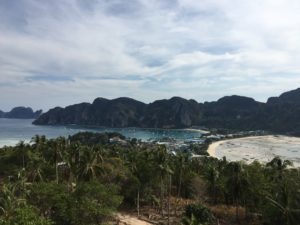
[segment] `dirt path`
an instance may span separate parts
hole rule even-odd
[[[125,214],[121,214],[120,212],[117,216],[121,223],[121,224],[125,223],[123,224],[130,225],[152,225],[152,224],[139,219],[136,217],[131,215]]]

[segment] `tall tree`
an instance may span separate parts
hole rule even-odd
[[[234,204],[235,204],[236,208],[236,220],[239,221],[239,208],[243,194],[243,193],[246,188],[248,184],[248,182],[245,176],[244,175],[243,167],[241,162],[230,162],[227,167],[228,170],[227,189],[231,196]]]

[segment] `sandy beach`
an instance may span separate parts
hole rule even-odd
[[[225,155],[228,160],[234,161],[243,160],[247,162],[251,162],[255,160],[258,160],[262,162],[266,162],[277,156],[289,160],[293,162],[295,166],[300,166],[300,138],[296,137],[292,137],[279,135],[269,135],[265,136],[255,136],[224,140],[215,142],[210,145],[208,149],[208,152],[211,157],[221,158]]]
[[[209,131],[200,129],[192,128],[186,128],[183,130],[187,131],[198,132],[203,134],[207,134],[211,132]]]
[[[210,156],[215,157],[216,157],[216,150],[218,146],[226,142],[227,141],[229,140],[221,140],[223,141],[212,142],[214,143],[210,144],[207,151]]]
[[[149,223],[140,219],[139,219],[136,217],[131,215],[125,214],[121,214],[120,212],[117,216],[120,222],[120,224],[133,225],[151,225],[151,223]]]

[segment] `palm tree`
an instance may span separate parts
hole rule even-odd
[[[80,151],[82,153],[79,164],[80,164],[79,169],[79,176],[80,178],[84,178],[86,180],[91,180],[97,177],[98,175],[102,170],[102,162],[103,160],[101,155],[92,148],[81,148]]]
[[[157,163],[158,169],[160,176],[160,201],[161,213],[163,217],[163,211],[164,193],[164,181],[165,177],[167,174],[172,172],[172,171],[169,166],[169,160],[167,151],[165,146],[159,146],[157,150],[156,155],[155,162]]]
[[[66,156],[67,141],[64,137],[60,137],[56,139],[54,143],[54,146],[52,146],[52,153],[55,153],[52,156],[52,158],[55,164],[55,168],[56,182],[58,185],[59,181],[59,174],[58,170],[59,166],[59,161],[63,160],[63,154],[65,154]]]
[[[244,175],[250,185],[244,190],[244,194],[243,198],[245,206],[245,215],[246,217],[250,216],[249,212],[258,212],[263,206],[265,201],[265,197],[269,192],[270,187],[270,183],[268,178],[264,172],[264,165],[257,161],[255,161],[248,165],[247,166]]]
[[[192,213],[191,218],[187,217],[184,217],[182,221],[182,225],[201,225],[203,224],[199,222],[193,214]]]
[[[284,225],[294,225],[299,224],[300,214],[300,207],[299,209],[300,201],[300,197],[299,192],[300,188],[299,169],[286,169],[293,164],[287,160],[282,160],[276,156],[273,160],[267,164],[267,170],[271,179],[271,188],[266,198],[273,208],[276,209],[275,213],[271,216],[281,221],[279,222]]]
[[[177,197],[180,197],[181,195],[182,180],[184,171],[185,171],[189,160],[189,155],[185,153],[178,153],[176,156],[178,168],[179,169],[178,182],[177,193]]]
[[[22,168],[25,168],[26,164],[25,158],[27,158],[28,152],[28,147],[27,143],[26,145],[24,141],[20,141],[17,145],[18,146],[16,146],[22,157]]]
[[[27,171],[29,180],[32,182],[39,180],[39,181],[43,181],[43,168],[46,162],[45,161],[40,155],[41,154],[35,153],[34,155],[28,164],[28,166]]]
[[[279,182],[283,179],[283,175],[284,171],[289,167],[287,166],[291,166],[293,165],[291,161],[287,160],[282,160],[281,158],[277,157],[276,157],[270,161],[266,164],[267,168],[271,169],[272,175],[272,179],[277,182]]]
[[[212,165],[209,165],[206,175],[206,178],[209,184],[209,192],[212,197],[214,205],[215,204],[216,204],[217,185],[217,183],[219,178],[219,174],[220,174],[216,166]]]
[[[11,184],[6,184],[1,187],[0,196],[0,216],[4,218],[4,219],[8,219],[11,215],[15,208],[16,208],[19,201],[17,201],[15,193],[15,186],[14,186]]]
[[[282,225],[295,225],[299,224],[299,222],[297,218],[299,218],[300,214],[300,208],[294,208],[292,203],[294,199],[292,194],[291,193],[288,189],[289,188],[287,185],[283,185],[282,190],[280,194],[281,198],[277,199],[273,199],[272,197],[267,196],[266,198],[272,206],[278,210],[279,214],[276,215],[280,218]],[[299,207],[299,202],[297,204]]]
[[[30,143],[31,141],[32,145],[35,149],[39,149],[39,148],[47,143],[47,139],[46,139],[45,135],[34,135],[36,136],[32,137]]]
[[[170,202],[171,198],[172,184],[172,176],[173,172],[170,168],[167,172],[168,174],[169,179],[168,198],[168,225],[170,225],[170,216],[171,204],[171,200]]]
[[[136,202],[137,210],[138,217],[140,217],[140,191],[142,184],[142,180],[141,175],[142,171],[142,167],[138,166],[141,164],[139,163],[143,163],[139,153],[142,151],[139,149],[130,149],[130,151],[126,153],[127,157],[123,157],[125,158],[125,164],[129,169],[130,171],[137,180],[137,198]]]
[[[75,186],[78,175],[78,164],[76,160],[76,155],[78,154],[78,150],[77,146],[66,146],[64,151],[62,153],[62,158],[65,165],[67,166],[68,170],[68,181],[69,191],[72,192],[73,190],[73,186],[74,178],[76,179],[75,182]],[[56,166],[58,166],[57,164]],[[57,169],[56,170],[57,172]]]
[[[241,162],[230,162],[227,167],[228,169],[228,173],[227,186],[228,190],[232,197],[234,203],[236,207],[236,220],[239,221],[239,209],[240,201],[243,195],[243,193],[246,189],[248,185],[248,182],[246,178],[243,173],[243,168]]]

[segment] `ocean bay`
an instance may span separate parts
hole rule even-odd
[[[29,142],[32,137],[36,135],[44,135],[48,138],[55,138],[61,136],[67,136],[75,134],[75,133],[87,131],[103,133],[104,132],[117,132],[122,134],[127,138],[135,138],[144,141],[152,140],[156,140],[164,138],[170,138],[178,140],[185,140],[197,138],[201,138],[202,132],[197,130],[171,129],[157,129],[135,128],[119,128],[97,127],[90,127],[74,125],[58,126],[38,126],[32,124],[33,120],[31,119],[6,119],[0,118],[0,147],[3,147],[5,145],[16,145],[20,140],[24,141]]]
[[[135,138],[144,141],[161,141],[166,144],[175,143],[183,144],[184,142],[191,143],[196,140],[201,141],[207,137],[201,137],[205,132],[200,130],[186,129],[170,129],[138,128],[120,128],[94,127],[74,125],[64,125],[54,126],[36,125],[32,125],[33,119],[8,119],[0,118],[0,147],[7,146],[13,146],[21,141],[30,142],[31,138],[37,135],[44,135],[48,138],[56,138],[60,136],[68,137],[69,135],[73,135],[79,132],[83,132],[87,131],[99,133],[108,132],[117,132],[129,139]],[[277,156],[281,157],[283,159],[291,160],[296,167],[300,165],[299,155],[300,143],[300,138],[284,136],[252,136],[254,137],[238,138],[213,142],[208,149],[208,153],[212,156],[220,159],[225,155],[229,161],[238,161],[242,160],[249,163],[255,160],[266,162]],[[269,141],[271,137],[273,141]]]

